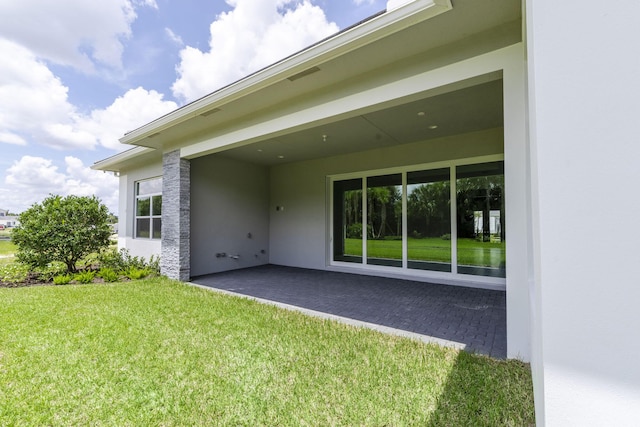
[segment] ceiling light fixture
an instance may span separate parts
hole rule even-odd
[[[328,141],[327,140],[327,136],[328,135],[324,134],[322,135],[323,141],[324,142]]]
[[[280,159],[284,159],[285,156],[283,155],[278,155],[279,160]]]
[[[421,117],[422,117],[426,115],[427,114],[423,111],[421,111],[416,114]]]
[[[428,128],[428,129],[433,130],[438,128],[438,125],[430,125]]]

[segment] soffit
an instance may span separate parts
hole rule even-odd
[[[497,79],[376,111],[248,145],[220,152],[217,155],[261,165],[270,166],[287,163],[394,146],[494,128],[503,127],[503,86],[502,79]]]

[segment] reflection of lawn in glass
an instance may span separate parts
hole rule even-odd
[[[462,265],[485,266],[497,267],[505,263],[505,243],[481,242],[471,239],[462,239],[458,240],[458,264]],[[414,260],[442,262],[450,262],[450,241],[436,237],[423,239],[408,238],[409,259]],[[402,259],[402,240],[368,240],[368,257],[398,259]],[[345,255],[362,256],[362,239],[345,239]]]

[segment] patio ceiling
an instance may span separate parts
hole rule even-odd
[[[499,127],[503,126],[503,104],[502,79],[497,79],[479,84],[367,113],[361,115],[218,153],[218,155],[267,166],[312,159],[399,145]]]

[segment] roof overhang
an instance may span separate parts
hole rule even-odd
[[[145,147],[135,147],[95,163],[90,167],[95,170],[99,170],[117,172],[135,167],[147,163],[161,159],[162,153],[156,149]]]

